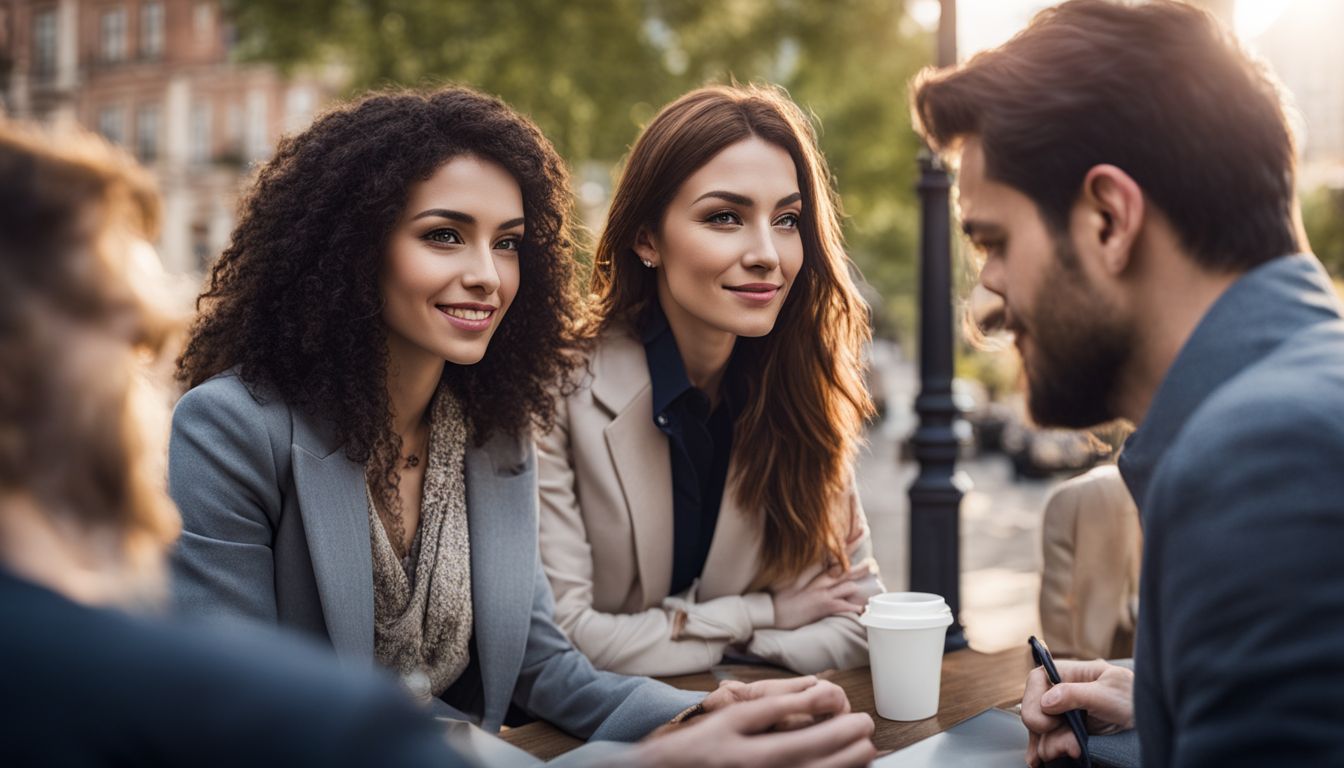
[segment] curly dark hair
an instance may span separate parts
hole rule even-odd
[[[553,387],[572,367],[564,351],[569,342],[576,299],[568,172],[552,146],[534,124],[497,99],[459,86],[426,92],[395,90],[377,92],[325,112],[303,133],[283,139],[242,202],[239,222],[196,304],[200,313],[178,365],[177,377],[191,388],[234,366],[247,384],[264,386],[286,401],[332,423],[350,459],[366,465],[369,476],[384,479],[384,495],[396,487],[400,438],[394,433],[386,382],[389,357],[378,277],[387,242],[407,203],[409,190],[456,156],[472,155],[498,162],[521,186],[526,226],[519,253],[521,279],[517,295],[480,362],[469,367],[445,363],[444,380],[463,403],[477,445],[498,431],[522,437],[530,426],[548,430],[554,419]]]

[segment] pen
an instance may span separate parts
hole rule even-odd
[[[1084,768],[1092,768],[1088,748],[1088,736],[1084,724],[1085,711],[1075,709],[1066,711],[1063,715],[1075,736],[1080,746],[1081,756],[1077,762]],[[1062,682],[1051,655],[1045,645],[1032,635],[1029,639],[1029,644],[1037,666],[1043,667],[1047,677],[1052,686]]]

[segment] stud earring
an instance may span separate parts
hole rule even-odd
[[[645,259],[641,259],[642,264],[647,268],[654,269],[654,264],[651,260]]]

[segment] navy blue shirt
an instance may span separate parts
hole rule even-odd
[[[0,633],[0,654],[4,671],[0,704],[0,765],[155,766],[323,765],[359,767],[373,765],[465,767],[466,762],[451,753],[441,726],[413,703],[388,675],[371,664],[342,667],[329,647],[269,628],[236,622],[191,627],[82,605],[0,568],[0,606],[4,607],[5,632]]]
[[[652,385],[654,424],[668,437],[673,491],[674,525],[671,594],[677,594],[689,587],[702,572],[714,534],[729,466],[734,417],[731,361],[725,377],[719,406],[711,410],[710,398],[690,382],[674,336],[660,306],[655,303],[642,336]]]

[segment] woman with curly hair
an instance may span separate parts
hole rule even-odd
[[[856,619],[868,596],[881,592],[864,518],[853,488],[853,458],[872,404],[863,383],[861,352],[868,335],[868,313],[852,281],[830,177],[807,119],[782,91],[765,87],[709,87],[689,93],[664,108],[638,138],[629,157],[597,249],[591,285],[597,316],[588,331],[588,374],[574,390],[560,395],[555,428],[540,442],[542,556],[555,593],[557,622],[598,667],[635,674],[681,674],[706,670],[728,653],[753,655],[803,673],[867,664],[865,632]]]
[[[554,419],[549,389],[568,367],[564,350],[573,301],[568,179],[561,160],[535,127],[500,101],[460,87],[427,93],[385,92],[333,109],[298,136],[283,140],[246,199],[232,242],[215,265],[178,372],[190,388],[175,409],[170,450],[170,490],[183,515],[183,535],[174,555],[176,603],[186,614],[274,621],[324,639],[345,657],[377,659],[446,713],[497,731],[512,704],[581,737],[633,741],[702,699],[647,679],[597,672],[552,622],[552,598],[537,552],[535,462],[530,430]],[[740,691],[706,698],[707,710],[754,693]]]

